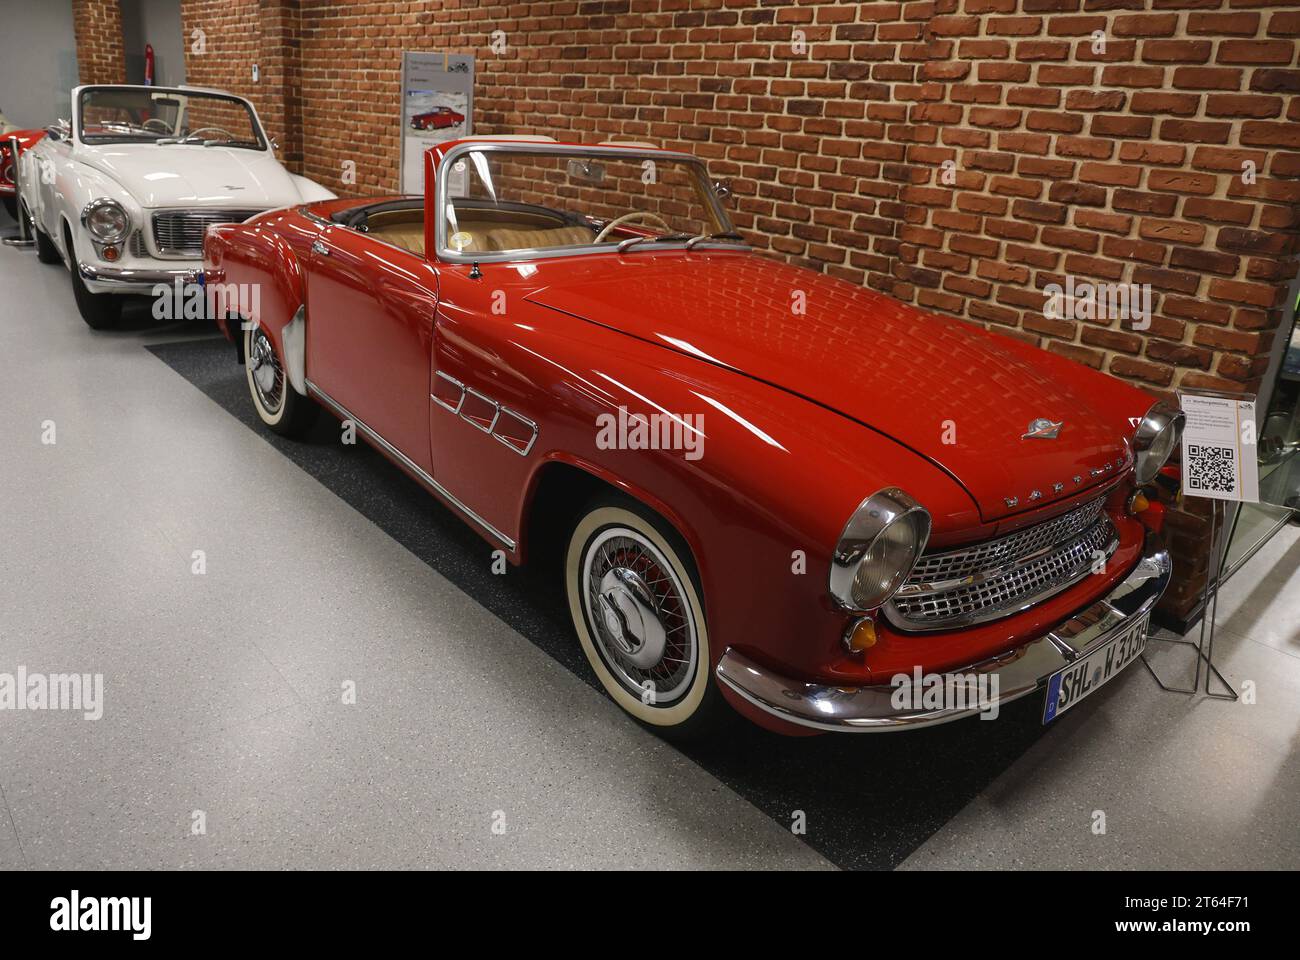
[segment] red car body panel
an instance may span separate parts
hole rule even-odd
[[[465,115],[446,107],[415,115],[411,119],[410,123],[413,129],[444,129],[464,123]]]
[[[644,251],[482,263],[475,279],[470,265],[440,262],[434,253],[433,199],[426,197],[425,257],[328,223],[331,213],[370,201],[330,201],[209,229],[204,249],[207,281],[262,284],[259,322],[280,352],[284,325],[306,304],[306,376],[442,486],[485,538],[517,563],[526,559],[530,501],[547,470],[575,468],[597,476],[654,508],[683,535],[699,568],[714,658],[731,646],[789,676],[830,684],[881,683],[897,672],[957,668],[1004,652],[1041,635],[1106,593],[1136,562],[1146,528],[1125,511],[1133,485],[1128,437],[1153,398],[1087,367],[960,321],[933,316],[844,282],[741,251]],[[918,635],[878,622],[878,642],[863,656],[847,655],[841,637],[850,616],[836,609],[825,590],[831,554],[847,518],[870,492],[898,484],[930,511],[934,547],[976,542],[1050,518],[1104,493],[1121,542],[1102,576],[1092,576],[1021,613],[970,628]],[[619,409],[706,412],[705,455],[692,462],[676,451],[597,449],[596,417]],[[523,457],[433,402],[440,371],[538,422],[533,452]],[[730,702],[755,722],[789,733],[808,733],[759,711],[723,687]],[[1021,438],[1038,416],[1065,422],[1056,442]],[[446,144],[427,151],[426,181],[431,190]],[[792,575],[792,548],[806,552],[806,574]],[[802,291],[806,312],[791,312],[791,290]],[[944,443],[945,421],[956,421],[956,443]]]
[[[16,130],[0,135],[0,195],[12,196],[16,193],[17,157],[10,156],[11,152],[10,137],[15,138],[18,142],[19,155],[29,149],[45,135],[45,130],[27,129],[29,130]]]

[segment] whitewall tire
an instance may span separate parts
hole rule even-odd
[[[298,394],[290,383],[282,361],[266,332],[260,326],[244,325],[243,339],[246,379],[254,409],[264,424],[272,430],[285,436],[299,438],[306,434],[316,419],[319,408],[311,399]]]
[[[571,615],[583,651],[605,690],[625,712],[662,733],[692,737],[714,722],[721,698],[711,678],[711,647],[698,581],[684,543],[662,520],[636,502],[612,495],[589,504],[572,531],[564,561],[564,577]]]

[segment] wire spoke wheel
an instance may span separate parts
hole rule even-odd
[[[253,331],[247,361],[249,365],[250,381],[257,401],[267,414],[273,416],[279,412],[285,401],[285,376],[284,371],[271,343],[264,332],[259,328]]]
[[[582,563],[583,608],[595,645],[612,674],[630,694],[653,706],[670,706],[684,695],[695,679],[700,654],[695,622],[686,598],[686,590],[675,568],[653,542],[639,531],[615,525],[599,531],[585,546]]]

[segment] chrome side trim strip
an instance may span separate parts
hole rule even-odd
[[[1132,570],[1103,598],[1080,611],[1047,634],[996,657],[942,674],[945,689],[965,688],[973,691],[980,674],[998,674],[998,705],[1005,704],[1031,694],[1042,687],[1055,672],[1104,645],[1123,630],[1148,616],[1169,583],[1172,567],[1171,557],[1157,535],[1147,532],[1142,555]],[[796,725],[830,732],[886,732],[936,725],[979,713],[980,706],[895,709],[892,700],[896,688],[888,683],[854,687],[809,683],[781,675],[733,648],[727,648],[714,671],[719,681],[746,702],[777,718]],[[975,703],[973,692],[965,702]]]
[[[430,476],[398,449],[314,384],[311,380],[307,378],[306,385],[310,393],[342,418],[351,420],[360,432],[398,462],[432,491],[513,553],[516,549],[516,541],[498,530]]]

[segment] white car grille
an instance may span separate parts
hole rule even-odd
[[[215,224],[241,222],[261,212],[260,210],[236,209],[204,209],[159,211],[153,214],[152,221],[154,242],[159,254],[192,257],[201,257],[204,234],[208,226]]]
[[[1016,612],[1047,598],[1086,576],[1099,553],[1108,558],[1118,544],[1114,526],[1102,510],[1103,498],[1098,498],[1065,514],[1008,535],[975,545],[923,555],[905,585],[888,605],[889,618],[905,629],[931,630],[974,625]]]

